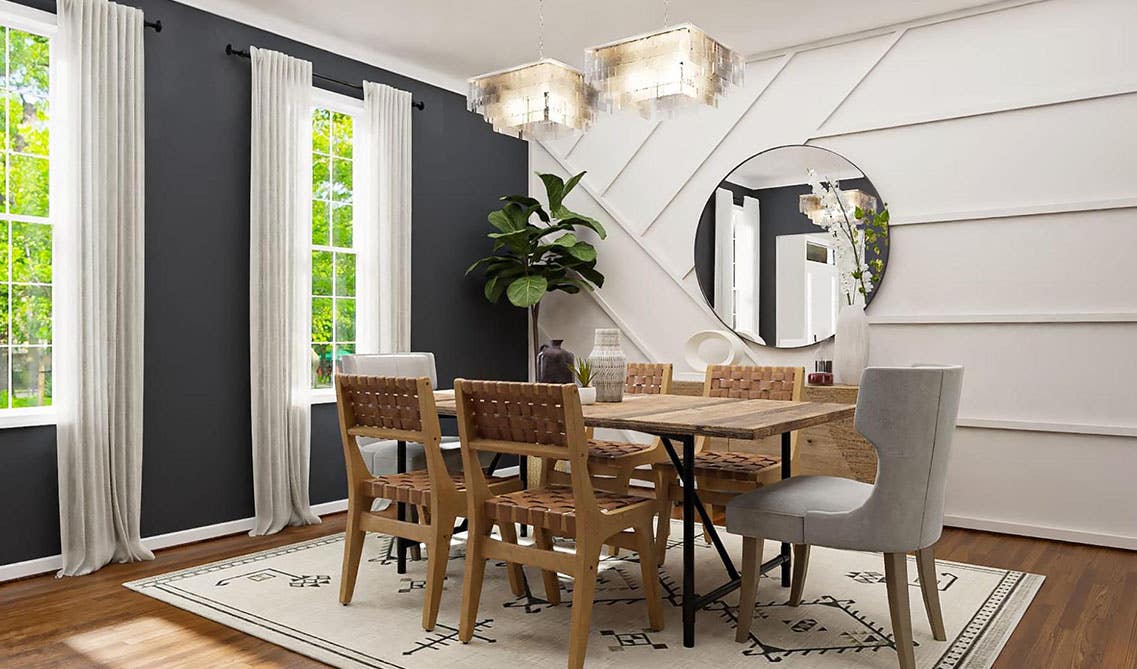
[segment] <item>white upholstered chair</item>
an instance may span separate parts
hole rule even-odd
[[[869,368],[862,374],[854,426],[878,452],[878,474],[875,484],[827,476],[800,476],[781,481],[735,498],[727,505],[726,530],[744,536],[743,568],[737,641],[744,642],[750,637],[763,541],[767,539],[793,543],[795,560],[790,605],[798,605],[801,601],[811,545],[884,553],[887,594],[900,666],[905,669],[915,668],[907,579],[907,552],[915,552],[923,596],[935,640],[946,640],[938,593],[932,546],[938,541],[942,531],[946,472],[962,387],[963,367],[924,365],[907,368]]]

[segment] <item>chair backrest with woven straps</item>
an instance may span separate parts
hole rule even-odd
[[[338,374],[335,379],[337,403],[349,485],[349,495],[359,494],[360,482],[372,476],[363,459],[356,442],[356,437],[397,440],[423,443],[432,489],[437,491],[455,489],[440,451],[441,431],[430,377],[413,378]]]
[[[707,397],[723,397],[745,399],[761,399],[785,401],[801,401],[803,392],[805,372],[804,367],[774,366],[712,365],[706,371],[703,394]],[[718,450],[736,450],[780,457],[780,437],[772,437],[755,441],[730,440],[726,439],[702,440],[702,446]],[[796,457],[798,437],[796,430],[791,436],[791,458]]]
[[[627,364],[624,393],[631,395],[658,394],[670,394],[673,380],[673,367],[671,363],[639,363],[633,362]],[[594,428],[588,427],[586,431],[587,438],[591,439],[594,435]],[[661,446],[661,442],[657,437],[653,443]]]
[[[587,525],[592,514],[600,515],[587,467],[588,449],[579,395],[575,385],[488,381],[455,379],[454,387],[470,517],[477,517],[480,524],[485,500],[491,495],[483,472],[479,466],[478,454],[482,452],[500,453],[541,458],[544,464],[566,459],[570,464],[572,491],[576,504],[578,525]]]
[[[625,393],[632,394],[669,394],[671,390],[673,371],[672,363],[628,363],[627,368],[625,386]]]

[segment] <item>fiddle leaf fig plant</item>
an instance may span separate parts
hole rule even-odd
[[[596,269],[597,251],[592,244],[581,239],[578,232],[589,229],[601,239],[606,238],[606,231],[596,219],[569,210],[564,204],[565,199],[587,172],[581,172],[566,181],[554,174],[537,174],[545,186],[547,205],[528,195],[510,195],[500,198],[504,205],[488,214],[487,219],[494,231],[487,234],[492,243],[492,253],[474,262],[466,271],[467,275],[482,267],[485,282],[484,295],[491,303],[497,303],[504,295],[512,305],[529,310],[531,317],[530,343],[536,352],[539,304],[547,293],[557,291],[573,294],[602,287],[605,277]]]

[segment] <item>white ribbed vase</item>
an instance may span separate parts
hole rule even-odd
[[[595,329],[594,347],[588,358],[593,368],[593,385],[596,389],[596,400],[600,402],[621,402],[626,378],[627,363],[626,357],[621,348],[621,333],[619,329],[611,328]]]
[[[835,381],[840,384],[857,385],[860,381],[861,374],[868,365],[870,344],[869,335],[869,326],[864,307],[863,298],[857,298],[852,305],[842,304],[838,314],[834,343],[833,362]]]

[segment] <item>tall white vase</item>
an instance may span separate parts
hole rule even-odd
[[[619,329],[611,328],[595,329],[594,348],[588,358],[593,367],[593,385],[596,389],[596,400],[600,402],[621,402],[627,374],[626,357],[621,348],[621,333]]]
[[[869,335],[869,326],[862,297],[858,296],[852,305],[842,304],[838,314],[834,344],[833,362],[835,383],[853,385],[859,384],[861,374],[868,365],[870,344]]]

